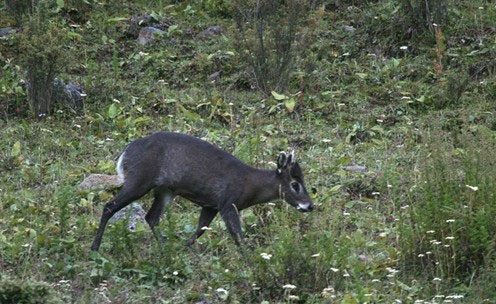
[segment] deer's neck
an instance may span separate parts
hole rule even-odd
[[[255,205],[272,201],[280,198],[280,189],[281,185],[279,179],[275,170],[265,170],[261,169],[251,168],[250,172],[247,177],[245,181],[245,195],[242,208],[246,208]]]

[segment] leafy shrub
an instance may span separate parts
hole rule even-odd
[[[210,15],[214,16],[231,17],[230,13],[231,13],[232,9],[231,4],[232,6],[232,1],[220,0],[204,0],[200,1],[195,1],[195,2],[203,7],[205,12],[206,12]]]
[[[24,304],[51,303],[62,303],[51,293],[51,288],[47,283],[33,281],[11,280],[6,278],[0,279],[0,303],[9,304],[16,304],[20,303]]]
[[[9,12],[15,19],[18,24],[22,24],[22,19],[27,15],[32,13],[37,1],[33,0],[5,0],[5,3],[7,8]]]
[[[64,45],[67,40],[65,31],[60,28],[55,21],[49,19],[49,11],[45,2],[40,2],[36,8],[35,13],[31,16],[26,29],[21,38],[19,46],[21,53],[20,57],[21,65],[26,73],[28,92],[28,97],[32,111],[35,116],[40,118],[50,113],[53,105],[53,86],[54,80],[58,73],[61,72],[67,61],[64,48]]]
[[[430,0],[426,1],[410,0],[401,0],[400,5],[402,13],[406,21],[406,26],[408,26],[410,31],[416,31],[421,33],[428,29],[433,29],[433,23],[443,26],[447,19],[447,13],[448,11],[446,1],[442,0]]]
[[[294,69],[295,62],[297,55],[296,42],[299,38],[298,34],[312,6],[305,1],[299,0],[282,1],[271,0],[267,1],[235,1],[235,17],[238,33],[236,41],[238,51],[252,69],[258,89],[266,94],[270,94],[271,91],[284,92],[288,87],[291,73]]]

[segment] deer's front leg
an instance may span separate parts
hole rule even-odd
[[[243,234],[240,221],[239,214],[238,210],[234,204],[229,204],[220,210],[221,216],[225,223],[228,230],[238,246],[240,246],[242,242],[243,238]]]
[[[205,207],[203,207],[201,211],[201,212],[197,229],[193,236],[186,242],[186,245],[189,246],[191,245],[205,232],[204,227],[208,227],[217,214],[219,212],[216,210],[211,208]]]

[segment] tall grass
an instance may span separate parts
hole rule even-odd
[[[496,238],[494,232],[496,228],[496,206],[494,202],[496,195],[496,141],[490,130],[482,127],[453,136],[448,136],[441,131],[430,139],[421,171],[421,184],[408,209],[402,215],[400,229],[400,246],[403,253],[403,266],[413,272],[421,273],[428,278],[438,282],[446,279],[448,283],[469,282],[472,275],[484,270],[486,266],[494,263],[495,258]]]

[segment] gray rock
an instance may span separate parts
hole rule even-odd
[[[146,224],[146,218],[145,220],[146,213],[142,206],[138,202],[134,202],[127,206],[116,213],[109,221],[109,223],[115,223],[119,221],[128,220],[127,224],[128,230],[132,232],[136,231],[136,226],[138,222],[144,225]],[[123,182],[122,178],[118,175],[96,174],[89,174],[79,186],[79,190],[100,189],[106,189],[117,188],[122,186]]]
[[[353,166],[348,166],[344,167],[345,170],[355,172],[367,172],[368,170],[366,166],[352,165]]]
[[[156,35],[161,35],[165,34],[165,31],[152,27],[145,27],[140,30],[138,38],[138,43],[142,45],[146,45],[150,43],[154,40]]]
[[[221,35],[225,32],[224,31],[221,27],[216,25],[217,26],[212,26],[206,29],[199,33],[196,37],[200,39],[202,39],[213,36],[217,35]]]
[[[62,104],[67,107],[77,112],[83,111],[84,105],[84,101],[83,99],[86,95],[84,89],[78,84],[74,82],[70,82],[66,84],[63,80],[59,78],[55,78],[53,86],[54,86],[53,96],[55,101]]]
[[[352,33],[355,33],[356,29],[352,26],[344,25],[345,26],[341,26],[341,29],[344,31]]]
[[[162,30],[166,30],[170,26],[177,23],[171,17],[159,16],[155,14],[151,13],[146,13],[144,14],[138,15],[130,18],[127,28],[125,30],[125,34],[136,39],[139,35],[139,33],[143,27],[153,27]]]
[[[133,202],[113,215],[113,216],[109,221],[109,223],[114,223],[119,221],[128,220],[127,226],[129,231],[133,232],[136,231],[136,224],[139,222],[144,225],[146,224],[145,217],[146,213],[142,206],[137,202]]]
[[[0,37],[5,37],[9,36],[14,32],[18,30],[15,28],[9,27],[5,27],[7,28],[0,28]]]
[[[124,180],[118,175],[96,174],[91,174],[83,180],[79,186],[79,190],[102,189],[108,189],[117,188],[123,185]]]
[[[206,79],[209,81],[215,81],[219,79],[220,77],[220,73],[221,75],[220,71],[218,71],[213,73]]]

